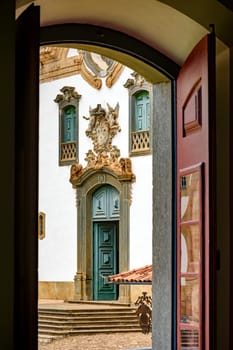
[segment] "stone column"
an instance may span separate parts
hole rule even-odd
[[[153,126],[153,221],[153,282],[152,286],[153,292],[152,341],[153,345],[153,349],[160,350],[172,349],[172,289],[172,196],[172,130],[171,107],[171,83],[165,83],[167,82],[154,85],[154,110],[155,112]]]

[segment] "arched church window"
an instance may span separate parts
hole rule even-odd
[[[76,142],[77,141],[77,137],[76,118],[76,110],[75,106],[70,105],[66,107],[65,107],[63,112],[62,125],[62,143]]]
[[[131,156],[150,154],[152,150],[152,142],[151,138],[152,134],[151,132],[152,126],[152,115],[153,111],[152,104],[153,99],[152,92],[153,92],[152,85],[137,73],[133,73],[132,75],[135,79],[128,79],[124,86],[129,89],[129,123],[130,127],[129,132],[129,152]]]
[[[74,87],[65,86],[60,90],[64,95],[58,94],[54,101],[58,103],[59,107],[59,165],[70,165],[78,160],[78,124],[79,100],[81,96],[76,92]]]
[[[135,132],[145,131],[150,129],[150,103],[149,92],[147,91],[142,91],[144,90],[137,92],[134,96],[135,103],[134,109],[135,107],[134,113],[134,117],[132,121],[132,125]]]

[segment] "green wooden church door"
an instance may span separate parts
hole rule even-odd
[[[94,274],[93,287],[93,292],[94,300],[116,300],[118,295],[116,285],[112,284],[106,283],[106,278],[103,276],[108,276],[117,273],[117,232],[118,222],[102,222],[100,223],[94,223],[93,232],[94,230],[94,266],[93,270]]]
[[[107,278],[103,276],[107,276],[118,273],[118,233],[120,209],[119,194],[117,190],[111,186],[107,185],[99,188],[93,195],[92,209],[93,231],[93,300],[116,300],[118,297],[118,286],[107,283]]]

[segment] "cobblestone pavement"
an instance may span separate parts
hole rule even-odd
[[[128,333],[99,334],[85,335],[80,335],[72,337],[68,337],[50,342],[51,343],[39,343],[38,350],[104,350],[112,350],[136,348],[151,348],[151,334],[146,334],[135,332],[130,332]]]

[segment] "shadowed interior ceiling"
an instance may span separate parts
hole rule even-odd
[[[168,57],[181,66],[191,50],[200,39],[202,37],[209,32],[209,25],[214,23],[217,37],[220,39],[217,43],[217,49],[221,51],[225,49],[227,45],[233,45],[233,40],[232,36],[233,28],[233,13],[224,5],[220,1],[214,0],[198,0],[192,1],[178,0],[174,1],[168,0],[161,1],[153,0],[145,0],[143,3],[139,0],[119,0],[115,1],[103,0],[96,2],[96,0],[58,0],[54,1],[44,0],[37,0],[32,3],[40,6],[41,16],[41,27],[65,23],[78,23],[95,25],[119,31],[131,36],[149,45]],[[16,0],[16,18],[32,1],[26,0]],[[101,53],[111,57],[111,52],[107,52],[102,48]],[[127,63],[127,58],[124,58],[124,63]],[[114,56],[115,59],[121,60],[121,59]],[[223,3],[228,0],[222,0]]]

